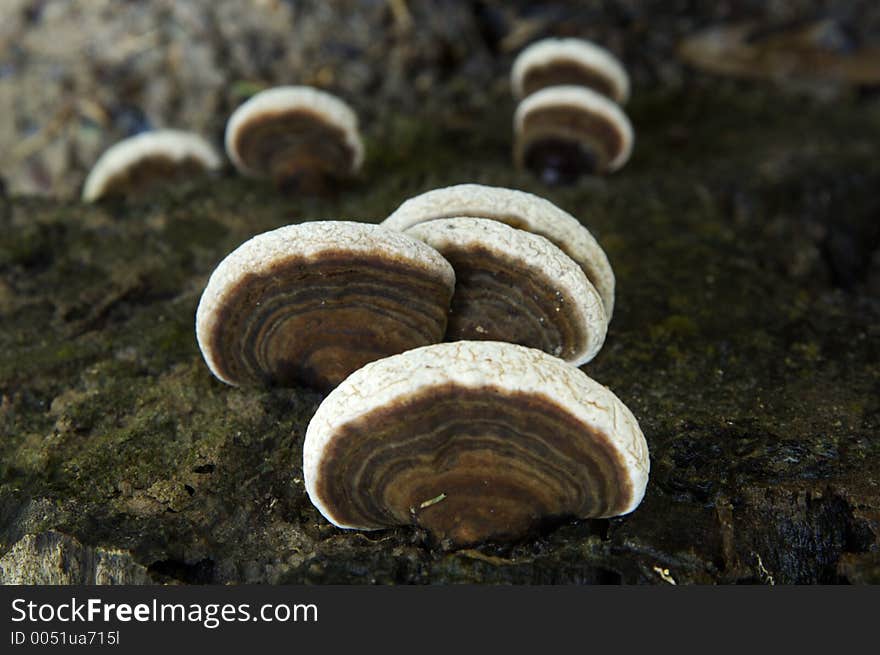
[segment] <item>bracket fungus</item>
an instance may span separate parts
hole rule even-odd
[[[547,86],[570,85],[585,86],[602,94],[619,104],[623,104],[629,99],[630,85],[629,76],[620,61],[606,48],[587,40],[575,38],[547,38],[531,44],[520,53],[515,60],[511,72],[511,85],[514,98],[521,99]]]
[[[466,216],[491,219],[543,236],[562,250],[579,265],[602,298],[607,318],[611,320],[614,305],[615,279],[612,268],[604,251],[587,228],[574,217],[547,200],[536,195],[518,190],[474,184],[461,184],[429,191],[407,200],[381,224],[386,227],[402,231],[417,224],[437,219]]]
[[[198,342],[207,365],[215,376],[230,385],[302,385],[327,390],[369,361],[442,340],[454,284],[454,269],[435,251],[418,240],[376,225],[342,221],[325,221],[286,226],[251,238],[226,257],[212,273],[198,306],[196,324]]]
[[[590,361],[603,346],[607,330],[607,319],[601,298],[580,267],[561,250],[543,237],[486,218],[456,217],[420,223],[408,229],[405,233],[427,243],[449,261],[455,271],[456,280],[446,335],[446,340],[477,340],[504,341],[540,349],[578,366]]]
[[[196,134],[179,130],[161,129],[142,133],[116,143],[102,154],[91,170],[84,184],[82,195],[83,201],[92,202],[107,196],[118,196],[142,191],[158,183],[184,178],[220,168],[223,161],[213,147],[203,138]]]
[[[464,341],[427,346],[376,361],[353,373],[322,402],[307,429],[303,449],[304,482],[311,500],[324,517],[338,527],[370,530],[405,524],[418,524],[439,539],[462,545],[483,541],[520,538],[547,519],[568,517],[593,518],[618,516],[634,511],[644,496],[650,465],[647,443],[635,417],[612,392],[576,368],[537,350],[506,343]]]
[[[544,88],[526,97],[516,108],[514,119],[514,159],[517,167],[529,169],[548,184],[571,184],[584,175],[597,173],[602,174],[614,172],[628,161],[632,150],[634,135],[631,123],[619,106],[604,96],[585,87],[566,85]]]
[[[234,111],[226,125],[225,144],[228,156],[242,174],[255,177],[271,177],[279,187],[308,192],[322,192],[338,181],[354,176],[361,167],[364,157],[364,147],[358,126],[357,116],[350,106],[332,94],[307,86],[274,87],[256,94]]]

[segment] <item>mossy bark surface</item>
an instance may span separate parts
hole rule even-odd
[[[161,582],[382,583],[735,583],[878,582],[880,539],[880,287],[880,162],[870,136],[880,133],[877,106],[851,97],[829,104],[772,91],[768,86],[715,81],[677,92],[639,93],[628,107],[637,135],[634,158],[620,173],[562,188],[549,188],[510,165],[512,101],[500,91],[465,113],[426,106],[422,115],[393,114],[368,136],[368,163],[360,181],[323,199],[278,193],[270,185],[236,177],[197,180],[135,200],[97,205],[19,198],[0,200],[0,554],[5,580],[20,579],[40,544],[73,544],[93,560],[103,552],[126,558],[120,574],[104,578],[79,563],[81,578]],[[301,451],[305,428],[322,397],[308,390],[231,388],[214,379],[200,356],[194,333],[194,311],[211,270],[224,256],[251,235],[292,222],[323,219],[379,221],[415,193],[463,181],[519,188],[543,195],[584,221],[605,248],[617,277],[616,309],[604,349],[584,370],[614,391],[637,415],[650,447],[652,471],[645,500],[633,514],[618,519],[555,523],[519,542],[452,551],[412,527],[375,532],[343,531],[330,526],[310,504],[302,482]]]

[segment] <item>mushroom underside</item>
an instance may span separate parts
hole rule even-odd
[[[625,137],[606,117],[571,107],[554,107],[534,111],[525,116],[521,130],[517,134],[514,157],[518,167],[530,169],[539,177],[553,179],[558,178],[559,183],[569,183],[583,175],[609,172],[614,160],[625,148]]]
[[[606,291],[605,295],[609,295],[602,282],[603,276],[599,269],[599,263],[585,258],[582,252],[577,252],[570,241],[562,240],[554,231],[542,229],[514,214],[505,214],[482,210],[477,210],[468,207],[464,207],[448,212],[444,212],[424,218],[421,222],[426,222],[466,216],[478,217],[498,221],[516,229],[520,229],[544,237],[560,249],[581,267],[589,282],[599,291]]]
[[[182,181],[205,174],[209,170],[204,161],[197,157],[190,156],[175,158],[160,154],[146,156],[134,163],[110,175],[101,185],[99,196],[115,197],[138,194],[150,190],[163,183]]]
[[[383,222],[383,226],[398,230],[405,230],[425,222],[462,217],[473,217],[493,220],[546,238],[580,266],[589,281],[601,295],[608,320],[613,315],[614,295],[614,275],[607,257],[599,244],[583,223],[545,199],[519,190],[474,184],[462,184],[432,190],[407,200]]]
[[[568,298],[545,272],[490,248],[477,246],[463,247],[447,245],[440,248],[441,254],[449,261],[456,273],[456,282],[446,334],[446,341],[471,340],[504,341],[538,349],[566,360],[574,359],[585,350],[584,344],[591,340],[578,311],[576,299]]]
[[[599,71],[574,61],[557,60],[541,65],[537,65],[530,67],[523,77],[522,85],[523,95],[527,96],[546,87],[562,85],[574,85],[587,87],[617,101],[619,92],[613,81],[609,79],[607,75]]]
[[[240,160],[251,173],[271,177],[280,187],[305,191],[325,191],[335,183],[353,175],[356,158],[356,152],[348,142],[346,132],[340,127],[326,121],[323,116],[305,109],[298,109],[269,115],[259,115],[242,124],[237,131],[233,146]]]
[[[376,256],[341,251],[337,253],[323,253],[319,262],[293,257],[278,263],[262,273],[245,275],[229,290],[220,306],[208,343],[220,377],[236,384],[276,385],[283,386],[302,385],[326,390],[336,385],[352,372],[371,361],[443,339],[452,287],[447,282],[425,269]]]
[[[519,538],[551,517],[610,517],[625,512],[632,502],[634,490],[619,453],[606,434],[582,422],[553,400],[540,394],[515,392],[491,386],[469,388],[451,383],[434,387],[368,413],[338,428],[326,448],[316,479],[316,493],[336,524],[346,527],[375,528],[415,523],[429,530],[437,539],[448,539],[459,545],[491,539]]]

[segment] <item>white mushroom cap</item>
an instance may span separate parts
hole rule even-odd
[[[480,339],[515,342],[543,349],[575,365],[581,365],[593,359],[605,341],[608,323],[602,299],[577,263],[546,238],[490,219],[466,217],[457,217],[418,223],[404,233],[427,243],[447,259],[456,271],[456,284],[446,339]],[[526,281],[539,285],[536,289],[526,290]]]
[[[631,156],[634,139],[634,134],[631,123],[619,106],[601,94],[583,87],[563,85],[559,86],[547,87],[527,97],[517,106],[514,117],[514,132],[517,138],[523,138],[525,134],[525,125],[529,118],[543,111],[564,108],[583,113],[603,122],[613,130],[620,142],[617,151],[606,153],[609,158],[606,164],[607,171],[612,172],[622,167]]]
[[[297,382],[324,387],[335,382],[340,370],[356,361],[346,375],[366,361],[442,339],[455,279],[451,265],[433,249],[409,236],[371,224],[348,221],[317,221],[283,227],[252,237],[222,260],[210,277],[196,311],[196,335],[203,357],[214,376],[228,384]],[[299,369],[289,372],[289,367],[308,367],[308,377]],[[329,272],[321,267],[329,264],[335,267]],[[361,320],[361,324],[349,325],[346,321]]]
[[[148,159],[161,158],[180,163],[186,160],[193,160],[200,163],[208,170],[218,169],[223,162],[213,147],[202,137],[194,133],[170,129],[161,129],[138,134],[118,142],[106,150],[91,169],[83,187],[82,198],[86,201],[95,201],[109,191],[108,184],[114,179]]]
[[[268,89],[257,93],[236,109],[228,120],[225,135],[225,145],[227,154],[237,168],[246,175],[256,176],[262,174],[246,161],[236,147],[236,143],[242,129],[253,121],[263,116],[272,116],[298,110],[306,110],[318,114],[329,124],[339,129],[344,135],[345,142],[353,153],[351,172],[356,171],[361,167],[364,157],[364,145],[359,131],[357,115],[350,106],[338,97],[327,92],[309,86],[283,86]]]
[[[548,66],[556,62],[570,61],[603,77],[613,89],[610,98],[620,104],[625,104],[629,97],[630,89],[629,76],[621,63],[609,50],[590,41],[576,38],[548,38],[533,43],[519,53],[513,64],[511,75],[511,83],[513,94],[518,100],[525,96],[524,82],[527,75],[531,70]]]
[[[459,216],[470,216],[493,219],[540,235],[548,239],[581,266],[590,281],[602,297],[608,319],[612,317],[614,305],[615,277],[605,252],[587,228],[574,217],[548,200],[533,194],[517,190],[473,184],[462,184],[432,190],[407,200],[381,224],[388,228],[403,231],[417,224],[435,219]]]
[[[304,482],[312,503],[332,524],[346,528],[374,529],[417,520],[424,525],[453,530],[456,541],[477,541],[517,527],[516,521],[493,526],[492,503],[505,486],[497,483],[514,479],[533,488],[522,500],[540,496],[565,497],[554,510],[586,517],[622,515],[635,510],[645,494],[650,465],[647,443],[632,412],[609,390],[579,370],[540,351],[507,343],[461,341],[423,347],[370,363],[352,374],[322,402],[307,428],[303,449]],[[520,465],[500,453],[494,460],[491,445],[497,439],[499,452],[507,441],[522,438],[521,426],[539,411],[573,418],[565,430],[551,430],[543,437],[527,427],[524,432],[549,444],[534,451],[525,441],[512,452],[534,453]],[[571,492],[572,477],[557,479],[558,469],[545,463],[544,456],[559,465],[581,446],[595,447],[606,454],[593,459],[592,476],[573,480],[576,489],[583,485],[587,493]],[[438,406],[450,390],[464,391],[462,397],[495,406],[502,416],[501,429],[492,424],[492,414],[475,405],[472,409]],[[474,472],[461,469],[476,462],[476,475],[485,478],[484,486],[462,484],[460,489],[430,485],[430,478],[448,474],[473,483]],[[419,434],[417,411],[420,397],[437,418],[428,418]],[[453,509],[474,515],[444,518],[435,514]],[[517,478],[519,469],[535,466],[532,474]],[[359,462],[334,466],[334,459],[345,460],[354,458]],[[481,451],[488,463],[484,471],[479,469]],[[600,497],[607,493],[614,497],[606,506]],[[542,401],[533,408],[528,407],[530,397]],[[499,500],[498,513],[511,506]],[[469,433],[476,420],[483,427]],[[512,404],[502,404],[505,397],[515,399]],[[585,470],[576,465],[571,472]],[[447,440],[436,439],[446,433]]]

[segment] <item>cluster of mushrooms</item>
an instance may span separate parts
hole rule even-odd
[[[514,161],[518,167],[530,170],[548,184],[570,184],[586,174],[604,174],[616,171],[627,162],[631,154],[634,138],[631,123],[620,107],[628,101],[630,85],[628,74],[618,59],[606,49],[590,41],[574,38],[548,38],[531,44],[516,57],[511,73],[511,86],[514,97],[519,101],[514,115]]]
[[[287,226],[255,236],[228,255],[210,276],[196,314],[196,335],[206,363],[215,376],[231,386],[309,386],[328,393],[308,426],[303,447],[304,481],[311,500],[328,521],[342,528],[376,529],[413,523],[456,546],[491,539],[516,539],[550,517],[610,517],[631,512],[644,496],[649,467],[647,444],[634,416],[613,393],[577,368],[592,359],[603,345],[614,300],[614,274],[600,245],[576,219],[540,196],[509,189],[466,184],[430,191],[406,201],[381,224],[343,221],[317,221]]]
[[[334,526],[367,530],[414,524],[452,545],[519,538],[548,519],[608,517],[630,513],[643,499],[649,472],[648,446],[634,416],[612,392],[578,369],[601,350],[614,307],[615,277],[604,251],[584,225],[548,200],[517,190],[463,183],[410,198],[380,224],[348,221],[318,221],[286,226],[252,237],[223,259],[211,274],[196,311],[196,337],[205,362],[216,378],[232,386],[309,386],[327,394],[306,430],[303,452],[304,481],[311,501]],[[267,177],[301,192],[320,191],[356,174],[365,157],[356,114],[339,98],[308,86],[267,89],[241,105],[226,123],[226,155],[243,175]],[[561,161],[574,150],[559,145],[573,138],[581,155],[590,151],[595,171],[613,170],[625,161],[632,143],[629,122],[613,123],[622,112],[592,91],[572,86],[550,86],[570,65],[545,66],[538,46],[523,53],[514,68],[514,90],[526,96],[517,111],[517,158],[523,163]],[[222,159],[201,136],[161,129],[120,142],[103,155],[87,179],[82,195],[87,202],[144,188],[155,182],[220,168]]]
[[[364,158],[364,147],[356,115],[349,105],[335,95],[308,86],[285,86],[268,89],[256,94],[236,109],[226,124],[225,147],[228,158],[243,176],[272,178],[280,188],[306,193],[324,192],[358,173]],[[205,138],[191,132],[169,129],[161,129],[142,133],[116,143],[103,153],[90,172],[83,187],[82,197],[86,201],[141,192],[154,185],[218,170],[223,164],[222,158]]]
[[[532,44],[518,55],[511,70],[511,88],[518,103],[514,117],[514,161],[518,167],[530,170],[548,184],[570,184],[586,174],[607,174],[622,168],[631,155],[634,137],[631,123],[620,106],[628,100],[630,84],[625,68],[611,52],[593,42],[572,38],[548,38]],[[307,193],[322,192],[357,174],[364,160],[364,148],[356,114],[349,105],[335,95],[308,86],[282,86],[259,92],[233,112],[226,125],[225,148],[229,159],[242,175],[272,178],[279,187]],[[221,168],[223,160],[206,139],[194,133],[163,128],[140,134],[115,144],[102,155],[89,174],[81,194],[86,201],[138,191],[159,180],[165,181]]]

